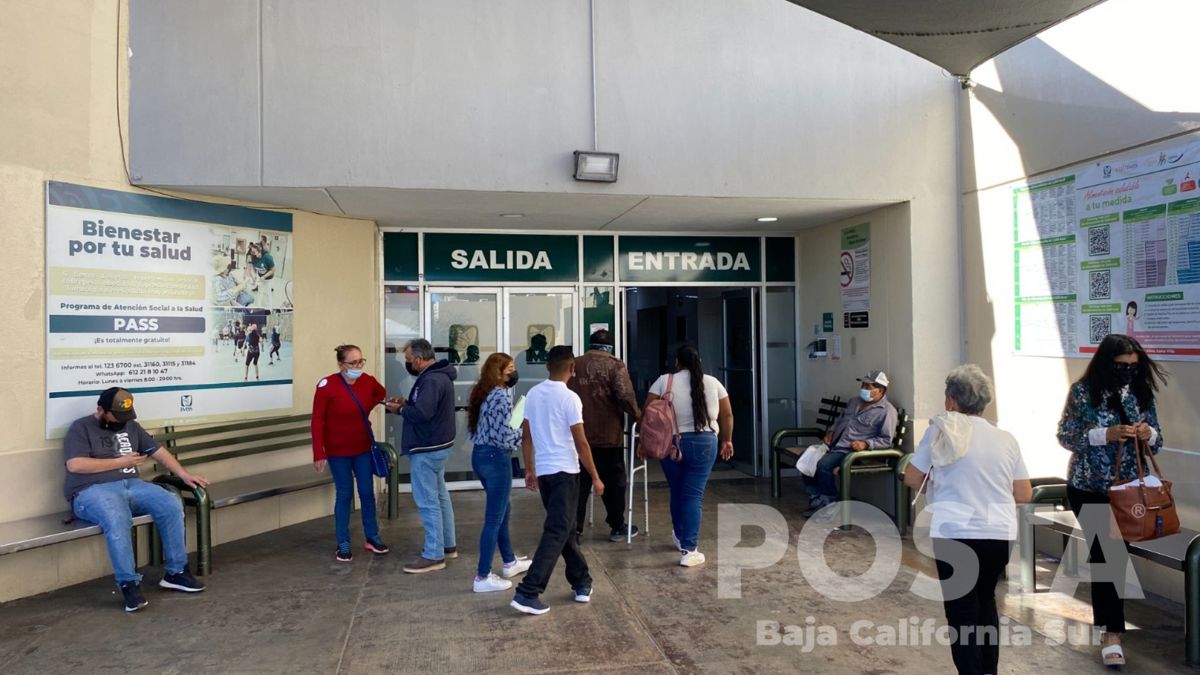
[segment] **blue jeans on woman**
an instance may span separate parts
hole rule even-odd
[[[707,482],[716,459],[718,442],[716,434],[711,432],[694,432],[681,434],[680,447],[681,461],[666,459],[660,461],[670,489],[670,509],[674,532],[680,543],[681,548],[688,551],[696,550],[702,517],[702,502]]]
[[[503,563],[510,563],[516,560],[509,533],[509,519],[511,511],[510,497],[512,484],[511,452],[485,444],[476,444],[472,454],[472,468],[485,490],[486,498],[484,521],[480,537],[480,557],[477,569],[477,577],[486,578],[490,572],[494,554],[498,546]]]
[[[137,573],[131,537],[132,516],[150,514],[161,536],[166,573],[177,574],[186,569],[188,559],[184,537],[184,520],[182,504],[176,495],[163,487],[136,477],[91,485],[80,492],[73,500],[73,512],[79,518],[99,525],[104,534],[117,585],[130,581],[140,583],[142,576]]]
[[[327,464],[335,484],[335,530],[338,546],[349,546],[350,542],[349,521],[355,484],[357,485],[361,509],[361,516],[365,538],[370,541],[379,541],[379,529],[377,521],[371,455],[369,451],[351,457],[331,456],[327,457]]]

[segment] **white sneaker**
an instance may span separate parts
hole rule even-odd
[[[703,564],[705,561],[705,555],[697,550],[692,551],[683,551],[680,560],[680,566],[689,567],[697,566]]]
[[[506,590],[512,587],[512,582],[498,577],[494,573],[489,573],[487,577],[483,579],[475,579],[473,585],[474,592],[478,593],[493,592]]]
[[[501,574],[506,579],[511,578],[524,573],[531,567],[531,561],[525,556],[518,556],[512,564],[506,563],[503,565]]]

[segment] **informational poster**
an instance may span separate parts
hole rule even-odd
[[[139,421],[145,426],[202,423],[292,410],[293,317],[291,214],[48,182],[47,187],[46,230],[47,382],[46,437],[59,437],[73,420],[94,412],[99,393],[118,385],[133,392]]]
[[[841,290],[842,312],[867,312],[870,308],[870,223],[864,223],[855,226],[844,228],[841,234],[841,248],[839,256],[839,282]]]
[[[1135,337],[1150,353],[1167,360],[1196,360],[1200,355],[1200,189],[1200,140],[1193,138],[1103,159],[1014,189],[1015,352],[1020,355],[1089,357],[1106,334],[1121,333]]]

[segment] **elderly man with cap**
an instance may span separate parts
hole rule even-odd
[[[132,395],[125,389],[114,387],[104,391],[99,398],[96,412],[72,423],[63,441],[65,464],[64,493],[76,518],[98,524],[104,533],[117,584],[123,594],[125,611],[134,612],[148,605],[139,588],[143,577],[138,574],[131,539],[131,521],[134,515],[150,514],[161,536],[165,561],[164,575],[158,585],[163,588],[192,593],[206,589],[188,571],[182,505],[176,495],[159,485],[142,480],[137,469],[149,458],[168,469],[189,486],[208,487],[208,481],[185,470],[168,450],[163,448],[136,422]]]
[[[839,468],[846,453],[891,447],[898,422],[898,410],[885,398],[889,382],[885,372],[876,370],[859,379],[861,385],[857,397],[851,400],[825,437],[824,442],[829,448],[829,452],[820,459],[814,477],[804,477],[805,486],[809,499],[809,509],[802,514],[808,518],[825,506],[838,501],[838,488],[834,472]],[[833,509],[822,514],[832,519]]]

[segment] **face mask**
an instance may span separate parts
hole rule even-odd
[[[867,403],[872,402],[872,391],[868,389],[860,389],[860,399]]]
[[[344,372],[349,379],[358,379],[363,373],[363,369],[348,369]]]
[[[1122,387],[1130,385],[1132,382],[1136,373],[1136,366],[1129,366],[1118,364],[1114,366],[1113,375],[1117,384]]]
[[[506,388],[511,388],[515,387],[518,382],[519,378],[518,372],[514,370],[514,371],[508,374],[505,384]]]
[[[415,368],[411,362],[406,362],[405,365],[406,370],[411,376],[416,377],[420,375],[420,371]]]
[[[126,422],[117,421],[115,422],[109,422],[108,420],[101,418],[100,423],[101,427],[106,430],[119,432],[125,428]]]

